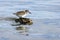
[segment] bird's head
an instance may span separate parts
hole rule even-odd
[[[32,13],[28,10],[25,10],[25,12],[29,12],[30,15]]]

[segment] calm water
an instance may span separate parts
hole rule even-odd
[[[0,40],[60,40],[60,0],[0,0]],[[13,24],[14,22],[11,18],[15,18],[16,16],[11,13],[14,13],[18,11],[27,9],[30,10],[32,13],[31,15],[27,15],[26,17],[31,18],[33,20],[33,25],[30,26],[27,26],[27,27],[30,27],[28,34],[29,34],[29,36],[21,35],[16,29],[17,26],[11,26],[11,24]],[[8,17],[8,18],[7,17]],[[7,19],[6,18],[7,18]],[[8,19],[8,20],[7,20]]]

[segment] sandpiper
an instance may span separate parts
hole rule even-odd
[[[28,10],[23,10],[25,11],[19,11],[15,13],[12,14],[14,14],[20,18],[20,17],[24,17],[29,13],[30,14],[32,13]]]

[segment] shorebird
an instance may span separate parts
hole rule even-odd
[[[12,14],[14,14],[20,18],[23,17],[24,17],[29,13],[30,14],[32,13],[28,10],[23,10],[25,11],[19,11],[15,13]]]

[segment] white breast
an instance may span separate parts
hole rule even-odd
[[[23,14],[25,15],[16,15],[19,17],[24,17],[28,14]]]
[[[28,14],[26,14],[21,17],[24,17]]]

